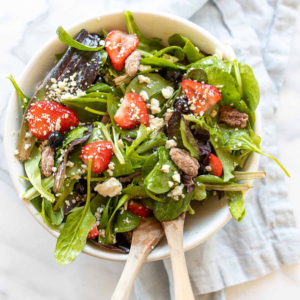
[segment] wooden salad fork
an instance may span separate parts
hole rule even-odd
[[[133,285],[139,271],[143,263],[153,248],[154,248],[164,235],[164,231],[161,224],[156,218],[150,217],[151,218],[141,219],[140,225],[135,229],[133,231],[132,241],[129,255],[121,276],[111,300],[128,300],[130,296]]]
[[[170,250],[171,262],[172,266],[173,276],[175,295],[175,300],[194,300],[194,296],[191,285],[187,268],[185,258],[183,246],[183,232],[185,217],[185,211],[177,218],[173,220],[169,221],[163,221],[162,224],[166,235]]]

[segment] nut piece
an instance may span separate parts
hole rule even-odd
[[[131,77],[135,75],[138,72],[140,64],[141,56],[141,52],[139,51],[135,51],[126,59],[125,64],[125,70],[127,74]]]
[[[115,78],[114,81],[116,85],[118,85],[125,81],[129,78],[131,77],[127,74],[123,74],[125,75],[122,75],[118,77]]]
[[[193,176],[197,176],[198,172],[198,170],[200,167],[199,163],[196,158],[192,157],[188,152],[182,149],[176,148],[171,148],[170,152],[170,156],[173,161],[177,166],[178,168],[182,170],[185,174]]]
[[[232,127],[239,128],[245,128],[247,124],[248,119],[248,115],[244,113],[239,112],[238,110],[229,106],[225,106],[220,109],[220,114],[219,121],[222,122],[223,122]]]
[[[47,177],[50,177],[52,174],[52,169],[54,166],[54,151],[51,147],[47,146],[43,151],[42,153],[41,164],[41,170],[43,175]]]

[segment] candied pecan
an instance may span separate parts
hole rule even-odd
[[[225,106],[220,109],[220,114],[219,121],[222,122],[223,122],[232,127],[239,128],[245,128],[247,124],[248,119],[248,115],[244,113],[239,112],[238,110],[229,106]]]
[[[126,80],[130,77],[128,74],[123,74],[125,75],[122,75],[118,77],[115,78],[114,81],[116,85],[118,85],[125,81]]]
[[[195,176],[197,176],[198,172],[198,170],[200,167],[199,163],[196,158],[192,157],[188,152],[182,149],[176,148],[171,148],[170,152],[170,156],[173,161],[177,166],[181,170],[188,175]]]
[[[141,52],[139,51],[135,51],[126,59],[125,64],[125,70],[127,74],[131,77],[135,75],[138,72],[140,64],[141,56]]]
[[[101,120],[102,123],[105,124],[109,124],[111,122],[110,117],[107,111],[103,116]]]
[[[41,170],[43,175],[47,177],[50,177],[52,174],[52,169],[54,166],[54,151],[51,147],[47,146],[43,151],[42,153],[41,162]]]

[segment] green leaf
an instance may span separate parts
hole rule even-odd
[[[150,52],[154,50],[159,50],[165,47],[160,43],[162,39],[156,38],[152,38],[150,39],[145,37],[140,31],[138,27],[135,22],[135,21],[131,12],[125,10],[124,13],[126,23],[128,28],[128,32],[131,34],[136,34],[139,39],[138,49],[143,51]]]
[[[30,200],[30,201],[39,196],[40,196],[40,194],[34,186],[30,186],[21,196],[22,199],[26,200]],[[53,187],[54,181],[54,177],[53,176],[49,177],[43,178],[41,182],[43,187],[47,190],[48,190]]]
[[[42,207],[40,215],[41,215],[45,224],[50,228],[58,232],[60,232],[64,226],[64,224],[56,225],[52,224],[50,220],[47,218],[45,210],[45,201],[48,201],[44,199],[42,201]]]
[[[164,146],[167,140],[167,139],[164,133],[161,132],[158,134],[153,138],[148,137],[146,141],[145,141],[136,149],[136,153],[139,154],[145,153],[146,152],[154,148],[155,147]]]
[[[88,129],[89,128],[80,125],[79,126],[72,130],[67,132],[64,136],[63,146],[62,147],[64,148],[72,142],[73,140],[78,139],[83,137],[83,133],[87,131]]]
[[[144,199],[141,199],[142,204],[149,209],[152,210],[154,209],[154,203],[155,203],[152,199],[148,198]]]
[[[65,180],[61,189],[59,193],[60,193],[60,195],[57,199],[55,204],[54,209],[56,211],[63,207],[65,200],[67,197],[73,190],[75,184],[78,180],[77,179],[73,179],[73,180],[68,179],[66,180]]]
[[[193,44],[189,41],[187,41],[183,49],[189,62],[189,63],[193,63],[203,58],[204,56],[198,51],[197,50]]]
[[[98,207],[105,206],[106,206],[109,200],[109,197],[103,197],[102,195],[98,194],[97,193],[96,197],[95,197],[91,200],[90,207],[91,213],[94,215],[96,212]]]
[[[194,197],[194,199],[199,201],[204,200],[207,196],[205,185],[203,183],[199,183],[197,184],[195,179],[196,186],[195,184]]]
[[[128,157],[132,151],[134,151],[147,137],[147,129],[145,125],[143,124],[141,124],[137,132],[137,136],[135,140],[132,142],[131,146],[127,147],[126,150],[126,156]]]
[[[69,214],[67,218],[66,223],[59,236],[57,242],[55,250],[55,257],[58,264],[64,265],[74,261],[83,249],[86,243],[87,236],[91,228],[96,220],[92,214],[90,210],[90,206],[91,188],[90,184],[91,170],[91,164],[92,160],[89,160],[87,182],[87,198],[85,206],[81,209]]]
[[[180,130],[183,143],[186,149],[187,148],[191,155],[192,156],[198,159],[200,158],[200,151],[198,147],[197,143],[193,135],[188,126],[183,118],[181,118],[180,125]]]
[[[151,65],[151,67],[155,67],[162,68],[164,67],[173,69],[184,70],[186,69],[186,66],[183,65],[178,63],[173,63],[168,60],[162,58],[156,57],[152,56],[154,57],[151,57],[145,58],[140,61],[141,64],[146,65]]]
[[[203,69],[190,69],[187,74],[186,77],[186,79],[196,80],[197,82],[202,83],[208,83],[208,80],[207,75]]]
[[[171,36],[170,36],[168,41],[170,46],[178,46],[182,48],[184,47],[187,41],[189,41],[188,39],[179,34],[175,34]]]
[[[144,180],[145,186],[146,189],[156,194],[162,194],[167,192],[171,189],[170,188],[168,184],[168,181],[172,181],[172,175],[173,177],[175,171],[179,172],[178,168],[176,166],[170,157],[169,152],[169,150],[164,147],[159,147],[157,151],[159,156],[159,160],[158,162],[153,169],[147,176]],[[161,171],[164,165],[170,165],[169,172],[167,173]]]
[[[190,202],[193,198],[193,193],[189,194],[187,192],[185,188],[184,188],[183,192],[184,192],[185,197],[180,197],[179,200],[175,200],[172,198],[165,195],[161,196],[164,200],[164,202],[155,201],[154,205],[154,209],[153,212],[155,217],[160,221],[167,221],[172,220],[178,217],[182,212],[186,211],[188,206]]]
[[[173,56],[174,56],[180,61],[184,59],[185,55],[184,51],[180,47],[176,46],[171,46],[163,49],[154,54],[154,57],[160,57],[167,53]]]
[[[41,195],[48,200],[53,203],[55,200],[55,196],[46,189],[42,184],[41,176],[41,172],[39,166],[41,158],[41,154],[37,147],[35,146],[34,146],[30,155],[30,159],[25,162],[25,169],[28,177],[31,183],[39,193]],[[23,195],[23,197],[26,193],[26,191]]]
[[[61,210],[57,211],[54,211],[54,209],[53,204],[49,201],[45,199],[44,206],[45,204],[45,210],[52,223],[55,225],[60,225],[62,223],[63,219],[63,215]]]
[[[196,184],[196,182],[203,183],[216,184],[220,184],[224,183],[224,180],[221,178],[217,176],[212,175],[208,174],[210,175],[201,175],[197,177],[194,180]]]
[[[19,86],[17,84],[12,75],[11,75],[7,78],[10,80],[14,87],[17,93],[20,98],[22,106],[23,113],[24,113],[30,100],[30,97],[26,96],[21,90]]]
[[[234,219],[240,222],[242,221],[245,215],[246,209],[242,192],[225,192],[225,195],[228,200],[228,205],[230,209],[230,211]]]
[[[65,105],[69,108],[75,111],[79,118],[81,122],[93,122],[98,120],[102,117],[94,113],[85,110],[86,107],[105,113],[106,111],[107,104],[107,100],[106,99],[94,98],[85,98],[81,97],[83,98],[79,98],[64,100],[60,102]]]
[[[123,211],[123,213],[119,212],[117,213],[115,222],[114,223],[115,232],[118,233],[122,232],[126,232],[130,231],[139,226],[140,222],[140,218],[137,215],[130,212],[126,210],[127,211]]]
[[[149,156],[145,162],[142,167],[142,177],[145,179],[148,175],[154,168],[157,164],[159,160],[158,152],[155,152]]]
[[[88,94],[98,92],[101,93],[112,93],[118,96],[120,96],[113,87],[107,84],[103,83],[97,83],[93,85],[85,92]],[[90,95],[86,95],[88,96]]]
[[[68,46],[75,48],[79,50],[88,51],[98,51],[104,48],[104,46],[98,47],[92,47],[85,45],[82,44],[76,41],[60,26],[59,26],[56,31],[57,34],[60,41]]]
[[[131,196],[132,199],[142,199],[149,198],[149,197],[143,188],[144,187],[138,186],[129,186],[125,188],[122,191],[123,194],[127,194]]]
[[[134,169],[132,168],[132,164],[130,160],[125,157],[125,159],[124,157],[125,162],[124,164],[120,164],[120,163],[115,155],[114,155],[111,160],[114,164],[115,166],[113,171],[112,169],[113,175],[111,176],[116,177],[118,177],[130,174],[134,172]],[[110,177],[110,176],[107,170],[104,173],[105,177]]]
[[[39,212],[42,212],[42,204],[43,200],[40,196],[38,197],[37,197],[31,201],[31,202]]]
[[[251,67],[246,64],[242,63],[237,64],[239,67],[242,84],[243,93],[242,97],[246,103],[250,110],[250,112],[254,112],[256,109],[259,103],[260,97],[260,91],[258,83],[251,68]]]
[[[110,198],[107,203],[102,214],[102,215],[99,227],[101,228],[99,229],[103,229],[107,226],[109,219],[110,208],[111,198]]]

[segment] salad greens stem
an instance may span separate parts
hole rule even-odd
[[[224,185],[208,185],[206,184],[205,186],[206,190],[211,190],[228,191],[244,191],[254,187],[247,184],[242,184]]]
[[[90,107],[85,107],[85,110],[95,114],[101,115],[105,115],[106,112],[103,112],[89,108]]]
[[[164,200],[158,197],[153,194],[146,188],[145,187],[145,191],[147,195],[151,198],[156,201],[163,202],[164,202]]]
[[[233,180],[250,180],[255,179],[264,178],[266,177],[266,173],[262,171],[252,172],[247,172],[233,171],[232,173],[234,176]]]
[[[90,180],[92,181],[101,182],[106,180],[107,178],[106,177],[98,178],[91,177]],[[84,177],[84,179],[87,179],[87,177]]]
[[[32,186],[24,192],[21,196],[21,198],[25,200],[29,200],[29,201],[39,196],[40,194],[34,186]],[[47,177],[43,179],[42,180],[42,186],[46,188],[47,190],[49,189],[53,186],[54,182],[54,178],[52,175],[51,177]]]
[[[23,179],[30,182],[30,180],[26,177],[20,175],[19,178]]]

